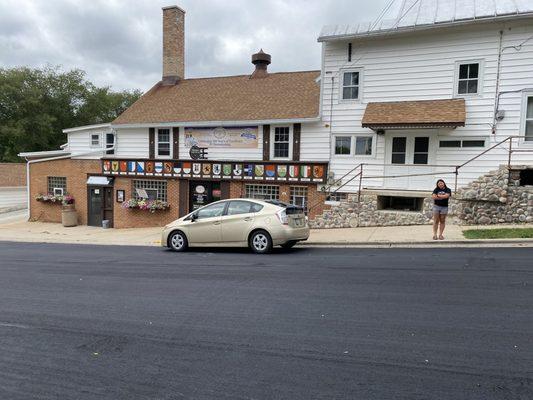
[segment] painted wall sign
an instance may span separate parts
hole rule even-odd
[[[256,181],[277,182],[326,183],[328,163],[299,162],[301,163],[281,162],[233,162],[196,160],[188,161],[172,160],[163,162],[151,160],[102,160],[102,172],[107,175],[120,176],[124,175],[148,177],[153,176],[179,178],[193,178],[227,180]],[[126,166],[126,171],[119,167]]]
[[[259,143],[258,136],[258,126],[244,126],[240,127],[221,127],[213,128],[197,127],[185,127],[185,146],[190,147],[194,146],[212,148],[258,148]]]

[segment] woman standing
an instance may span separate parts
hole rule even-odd
[[[448,203],[451,196],[451,190],[446,186],[445,182],[441,179],[437,180],[436,188],[433,190],[432,197],[434,201],[433,212],[433,239],[436,240],[438,239],[443,240],[444,238],[443,234],[445,227],[445,223],[448,212]]]

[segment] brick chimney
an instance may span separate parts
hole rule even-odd
[[[163,13],[163,67],[162,80],[164,85],[171,85],[176,84],[179,80],[184,78],[184,25],[185,11],[177,6],[162,7]]]
[[[255,66],[255,70],[252,74],[250,78],[252,79],[257,78],[263,78],[269,75],[267,70],[268,66],[271,62],[271,55],[264,53],[261,48],[259,52],[252,55],[252,62]]]

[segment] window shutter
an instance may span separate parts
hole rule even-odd
[[[266,161],[270,160],[270,125],[263,125],[263,160]]]
[[[297,123],[293,125],[293,161],[300,161],[300,150],[301,128],[301,123]]]
[[[179,127],[174,127],[172,128],[173,136],[173,147],[172,158],[175,159],[179,159]]]
[[[149,157],[150,159],[154,159],[155,157],[155,128],[149,128]]]

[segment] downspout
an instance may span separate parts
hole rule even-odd
[[[30,185],[30,164],[42,162],[52,161],[70,158],[75,157],[84,156],[94,154],[101,152],[106,152],[110,150],[114,150],[116,145],[116,132],[113,132],[114,136],[113,146],[107,147],[103,149],[92,150],[92,151],[82,153],[59,156],[40,159],[30,160],[26,157],[27,164],[26,171],[27,191],[28,217],[28,221],[31,215],[31,205],[30,192],[31,194]]]
[[[499,105],[499,94],[500,76],[501,62],[503,50],[502,48],[503,38],[503,30],[500,30],[499,35],[500,35],[499,40],[497,67],[496,83],[495,92],[495,100],[493,116],[492,133],[494,135],[496,134],[497,116],[498,109]]]

